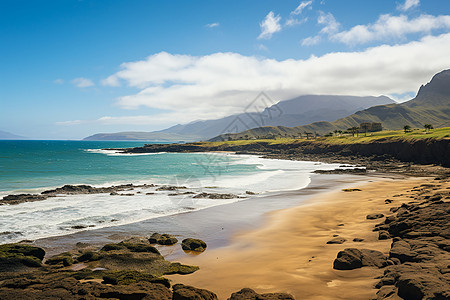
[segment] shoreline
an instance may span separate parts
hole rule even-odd
[[[366,215],[376,213],[391,214],[389,209],[402,203],[407,197],[392,197],[430,180],[430,178],[410,179],[382,179],[376,182],[353,184],[363,191],[349,192],[335,191],[317,195],[299,206],[275,211],[266,215],[266,222],[260,228],[241,231],[232,238],[230,245],[221,249],[210,250],[201,255],[193,257],[184,257],[180,262],[199,266],[200,270],[193,274],[183,277],[176,275],[167,276],[175,282],[197,286],[211,290],[218,294],[219,299],[224,299],[233,291],[245,286],[252,287],[257,293],[264,293],[281,291],[291,294],[297,299],[372,299],[377,291],[374,287],[377,281],[375,277],[383,275],[383,269],[367,267],[351,271],[333,270],[332,264],[338,252],[350,247],[365,248],[380,251],[385,254],[389,253],[391,240],[378,240],[378,233],[371,230],[380,220],[366,220]],[[326,244],[333,239],[334,235],[347,239],[343,244]],[[387,205],[384,201],[388,198],[395,200]],[[354,242],[353,238],[363,238],[363,242]]]
[[[206,241],[210,249],[226,246],[233,234],[242,230],[257,229],[264,221],[266,213],[290,207],[296,207],[312,196],[335,189],[341,189],[352,185],[356,182],[366,182],[380,179],[376,176],[358,175],[311,174],[311,181],[307,187],[302,189],[269,193],[268,195],[254,197],[241,201],[219,205],[198,210],[159,217],[122,225],[111,226],[97,229],[85,230],[69,234],[36,239],[33,244],[46,249],[48,256],[66,251],[73,250],[77,242],[86,243],[99,247],[107,243],[116,242],[135,236],[143,236],[150,235],[154,232],[170,233],[178,237],[196,237]],[[156,247],[169,259],[175,259],[186,255],[181,249],[170,247]]]

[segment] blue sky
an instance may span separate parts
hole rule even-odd
[[[434,73],[450,67],[450,58],[446,54],[450,46],[450,2],[446,0],[366,1],[351,0],[277,1],[224,1],[54,0],[0,0],[0,103],[0,129],[36,139],[79,139],[98,132],[135,131],[151,131],[199,119],[216,118],[239,112],[262,90],[277,101],[304,94],[388,95],[402,101],[412,97],[422,83],[426,83]]]

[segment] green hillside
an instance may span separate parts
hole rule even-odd
[[[383,128],[389,130],[397,130],[402,129],[406,124],[414,128],[422,128],[426,124],[430,124],[437,128],[450,126],[450,70],[445,70],[435,75],[427,85],[421,87],[416,97],[408,102],[397,104],[391,104],[375,106],[355,113],[347,117],[331,122],[317,122],[306,125],[294,127],[272,126],[256,128],[235,134],[225,134],[210,140],[215,141],[234,139],[264,138],[279,137],[297,137],[308,132],[324,135],[335,130],[346,130],[352,127],[358,127],[360,123],[366,122],[377,123],[382,123]]]

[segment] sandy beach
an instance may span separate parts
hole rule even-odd
[[[174,281],[211,290],[218,294],[219,299],[226,299],[233,292],[245,287],[254,288],[258,293],[277,292],[286,292],[291,294],[297,299],[370,299],[376,294],[374,286],[377,281],[375,277],[383,274],[383,269],[367,267],[350,271],[333,270],[332,264],[338,252],[346,248],[354,247],[378,250],[387,254],[392,240],[379,241],[377,233],[371,230],[380,220],[367,220],[366,215],[373,213],[391,214],[389,209],[411,200],[406,192],[430,179],[422,178],[400,179],[377,178],[374,182],[356,184],[352,187],[362,190],[347,192],[340,190],[323,193],[312,197],[297,207],[276,211],[266,215],[264,225],[257,229],[240,232],[234,235],[229,246],[213,250],[208,250],[201,255],[179,257],[180,262],[200,266],[200,271],[187,276],[173,275],[168,277]],[[336,236],[347,239],[343,244],[326,244]],[[365,239],[361,242],[353,242],[354,238]],[[385,203],[386,198],[394,201],[389,204]]]

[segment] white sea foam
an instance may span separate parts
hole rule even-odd
[[[170,215],[245,200],[241,198],[229,199],[211,199],[193,198],[189,195],[168,196],[174,191],[158,191],[154,188],[139,188],[118,193],[133,193],[133,196],[112,196],[108,194],[71,195],[49,198],[43,201],[29,202],[16,205],[0,205],[0,242],[13,242],[25,239],[34,239],[71,233],[77,231],[73,226],[83,225],[88,226],[86,230],[131,223],[147,219]],[[210,155],[223,155],[229,159],[219,161],[224,165],[256,165],[257,171],[231,175],[225,171],[220,174],[203,174],[203,176],[184,174],[177,176],[153,176],[151,180],[133,181],[134,184],[152,183],[185,186],[192,192],[232,193],[247,197],[256,197],[270,192],[305,188],[310,183],[311,171],[318,169],[333,169],[338,168],[339,164],[326,164],[310,162],[263,159],[254,156],[221,154]],[[101,185],[108,186],[131,182],[128,180],[124,182],[109,182]],[[26,192],[40,192],[48,188],[40,188]],[[246,191],[256,192],[256,196],[246,195]],[[5,196],[9,192],[2,192]],[[109,153],[97,152],[109,155]],[[155,194],[146,195],[150,192]]]
[[[148,153],[124,153],[118,150],[98,149],[85,149],[84,151],[92,153],[104,154],[110,156],[141,156],[154,155],[163,154],[167,152]]]

